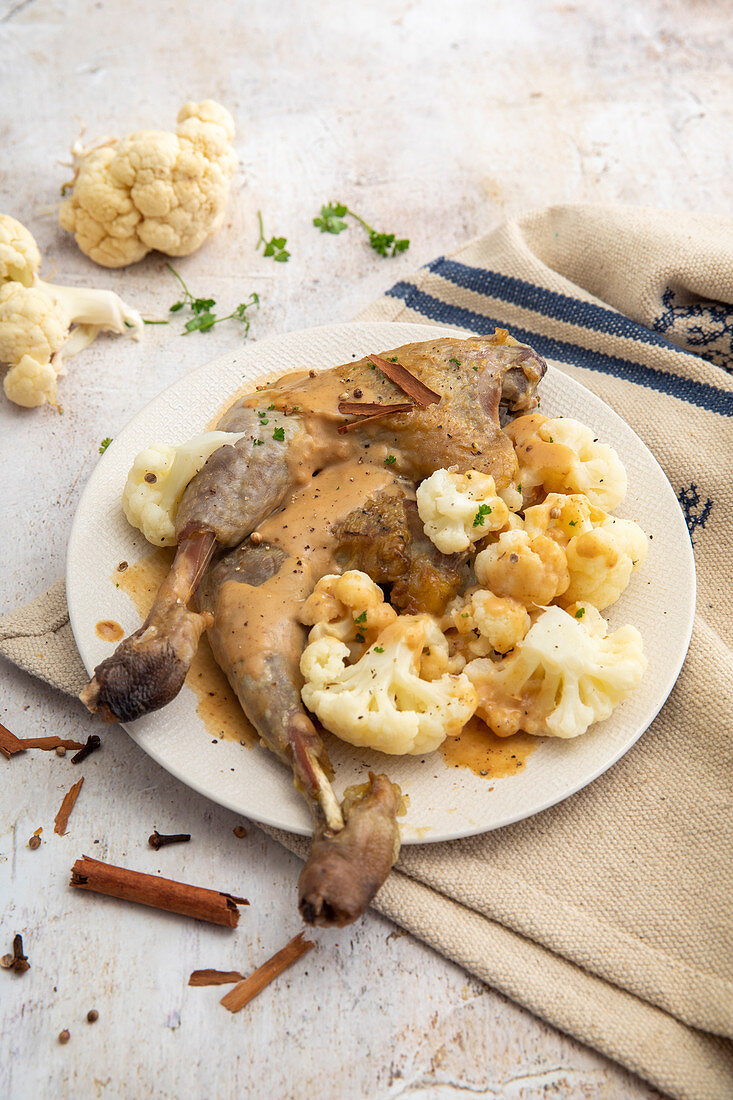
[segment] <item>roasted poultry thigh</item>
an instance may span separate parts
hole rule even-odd
[[[180,689],[203,629],[209,628],[213,651],[264,743],[293,769],[295,781],[314,811],[314,845],[300,881],[300,911],[309,922],[343,925],[357,918],[386,877],[399,849],[399,790],[384,776],[372,777],[365,790],[349,796],[341,807],[330,786],[330,766],[322,741],[301,702],[299,662],[305,636],[297,613],[321,576],[348,567],[364,568],[377,582],[392,586],[392,602],[402,610],[441,612],[460,584],[460,560],[443,557],[424,539],[414,506],[414,485],[440,467],[492,473],[499,489],[509,485],[517,471],[513,448],[500,426],[500,406],[512,414],[535,407],[535,388],[547,368],[539,355],[499,333],[494,336],[438,340],[409,345],[330,370],[295,373],[235,401],[218,423],[219,430],[245,433],[235,444],[217,449],[186,489],[177,513],[178,548],[174,564],[143,626],[99,666],[81,698],[106,720],[130,720],[166,704]],[[343,415],[364,411],[363,420],[346,422]],[[188,607],[201,584],[199,609]],[[232,549],[208,567],[217,549]]]

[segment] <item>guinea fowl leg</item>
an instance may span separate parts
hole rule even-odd
[[[366,791],[349,804],[345,819],[330,783],[331,767],[324,744],[301,703],[299,660],[306,634],[293,611],[309,594],[316,579],[305,561],[289,557],[282,549],[265,542],[257,547],[247,542],[213,565],[202,585],[201,602],[215,617],[209,636],[216,659],[226,673],[247,715],[267,747],[292,768],[295,784],[309,803],[314,819],[314,843],[301,877],[299,907],[307,923],[344,927],[359,917],[388,875],[399,849],[399,831],[395,820],[402,794],[384,775],[372,778]]]
[[[113,654],[95,668],[93,678],[79,696],[86,706],[107,721],[130,721],[163,706],[173,699],[182,685],[204,629],[211,624],[210,612],[196,613],[187,607],[211,558],[215,545],[214,534],[208,531],[194,530],[181,537],[171,570],[159,590],[144,624],[120,644]]]

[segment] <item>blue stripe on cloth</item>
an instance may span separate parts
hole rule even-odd
[[[469,266],[440,257],[427,265],[427,269],[455,285],[483,295],[500,299],[549,317],[614,336],[630,338],[680,354],[686,354],[681,348],[671,343],[659,334],[607,307],[577,299],[498,272]]]
[[[628,359],[610,355],[551,338],[532,330],[520,329],[511,325],[512,334],[521,341],[530,344],[543,356],[560,359],[578,366],[612,375],[688,402],[702,408],[722,415],[733,416],[733,393],[718,389],[711,385],[664,372]],[[487,325],[506,327],[503,321],[460,307],[446,303],[421,291],[411,283],[399,282],[385,293],[391,297],[403,299],[407,307],[434,321],[480,333],[486,332]]]

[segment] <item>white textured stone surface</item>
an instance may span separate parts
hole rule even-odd
[[[730,112],[727,8],[710,0],[566,3],[543,0],[413,0],[168,3],[151,0],[0,0],[0,207],[30,226],[44,252],[47,277],[113,288],[148,314],[163,314],[177,291],[158,256],[122,273],[95,269],[46,213],[69,171],[59,166],[83,118],[89,136],[172,125],[183,101],[213,95],[236,114],[241,168],[225,231],[178,267],[194,290],[233,305],[256,288],[264,298],[254,337],[348,319],[406,272],[526,207],[579,199],[730,211]],[[31,753],[4,764],[0,824],[0,951],[21,928],[33,968],[22,978],[1,972],[0,1093],[3,1097],[155,1098],[253,1096],[451,1098],[467,1094],[522,1100],[546,1097],[652,1100],[655,1091],[518,1008],[375,916],[337,935],[317,935],[320,948],[237,1017],[220,1010],[217,989],[188,990],[186,978],[195,966],[252,969],[297,929],[293,908],[297,862],[255,829],[241,842],[231,832],[238,819],[185,789],[149,760],[121,731],[109,730],[103,752],[91,758],[68,836],[53,836],[53,817],[77,770],[51,754]],[[60,391],[65,414],[0,405],[3,532],[1,612],[38,593],[62,573],[69,526],[81,488],[96,462],[98,443],[183,372],[239,345],[238,329],[224,325],[206,335],[177,336],[177,326],[150,328],[144,348],[105,337],[74,361]],[[67,890],[68,867],[83,853],[247,894],[252,902],[235,934]],[[3,664],[0,720],[21,736],[47,732],[84,739],[95,725],[79,706]],[[378,227],[411,237],[411,251],[391,262],[374,256],[354,229],[336,238],[318,235],[310,219],[330,197],[350,203]],[[269,232],[286,234],[293,260],[278,266],[254,253],[257,207]],[[152,827],[193,832],[192,844],[154,854],[144,843]],[[25,844],[40,824],[45,843],[34,853]],[[101,1013],[93,1028],[83,1018],[92,1005]],[[55,1042],[64,1026],[73,1032],[67,1047]]]

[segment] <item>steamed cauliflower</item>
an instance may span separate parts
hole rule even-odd
[[[80,249],[103,267],[122,267],[139,261],[150,251],[157,250],[170,256],[185,256],[196,250],[221,226],[237,161],[231,144],[236,130],[230,113],[212,100],[186,104],[178,114],[176,133],[151,130],[139,131],[89,150],[74,147],[75,170],[72,193],[60,207],[60,225],[74,235]]]
[[[27,287],[32,285],[41,265],[41,255],[33,236],[20,222],[8,215],[1,215],[0,220],[0,284],[7,282],[17,282]]]
[[[582,493],[595,505],[611,511],[624,499],[627,487],[626,472],[615,450],[595,439],[592,430],[575,419],[563,417],[548,419],[536,413],[515,420],[506,426],[505,432],[513,441],[519,465],[521,490],[525,505],[537,504],[548,493]]]
[[[139,337],[144,323],[137,312],[130,308],[112,291],[58,286],[39,279],[40,254],[32,236],[20,223],[6,215],[0,215],[0,364],[10,365],[3,383],[6,396],[17,404],[28,407],[57,403],[57,377],[66,373],[65,362],[91,343],[102,330]]]
[[[608,718],[616,706],[639,685],[647,665],[640,633],[628,624],[609,636],[607,625],[598,611],[590,605],[576,605],[574,616],[555,606],[545,610],[513,653],[498,662],[479,658],[466,666],[465,672],[478,692],[477,713],[498,736],[509,736],[520,730],[537,735],[570,738],[584,734],[591,724]]]
[[[365,645],[370,645],[376,641],[381,631],[397,619],[397,612],[384,599],[382,591],[367,574],[358,570],[350,570],[342,575],[327,575],[319,580],[313,592],[304,603],[299,616],[302,623],[313,627],[309,634],[309,641],[313,642],[323,637],[335,638],[348,645],[352,659],[362,653]]]
[[[449,621],[461,637],[461,648],[473,657],[487,656],[493,652],[504,654],[518,644],[530,630],[531,620],[526,608],[516,600],[503,598],[481,588],[472,588],[455,600],[448,610]]]
[[[179,503],[187,485],[203,466],[211,454],[221,446],[234,444],[246,434],[214,431],[201,434],[178,446],[154,444],[139,453],[134,460],[123,491],[122,504],[124,513],[129,523],[140,530],[148,541],[157,546],[171,546],[176,544],[175,519]]]
[[[500,533],[498,541],[477,554],[474,565],[476,576],[481,585],[488,589],[497,596],[515,600],[527,607],[547,604],[567,590],[570,581],[565,552],[551,539],[544,535],[530,536],[525,530],[517,529]]]
[[[420,754],[434,751],[447,736],[457,735],[474,712],[477,701],[476,691],[465,674],[453,675],[446,671],[449,667],[448,643],[433,619],[426,615],[406,615],[398,617],[380,633],[377,640],[355,664],[347,664],[350,654],[348,645],[334,637],[325,635],[309,643],[302,654],[300,668],[305,681],[301,694],[305,704],[331,732],[350,744],[369,747],[390,754]]]
[[[551,493],[542,504],[525,510],[524,530],[532,537],[545,534],[564,547],[570,580],[567,589],[557,598],[562,607],[579,600],[589,602],[600,611],[614,603],[627,587],[632,573],[645,559],[649,540],[636,522],[610,516],[580,494],[567,496]]]
[[[439,469],[421,483],[416,492],[418,512],[426,534],[441,553],[452,554],[466,550],[476,541],[505,526],[509,516],[509,509],[503,499],[498,495],[493,477],[474,470],[461,474]]]

